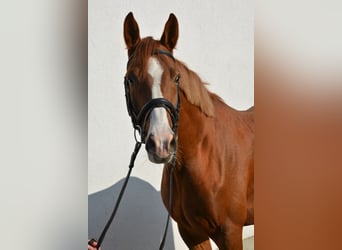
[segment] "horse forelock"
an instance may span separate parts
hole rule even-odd
[[[143,69],[139,72],[143,73],[142,72],[146,71],[147,67],[148,59],[152,56],[154,51],[159,45],[158,41],[155,40],[151,37],[147,37],[143,39],[142,39],[140,43],[134,48],[129,56],[129,58],[127,64],[127,68],[132,67],[137,67]]]

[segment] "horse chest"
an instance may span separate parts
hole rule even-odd
[[[206,186],[192,181],[185,175],[179,174],[174,178],[173,189],[173,203],[171,213],[174,220],[183,227],[190,229],[202,230],[207,233],[215,231],[217,223],[216,218],[216,212],[214,209],[215,205],[212,201],[212,195]],[[167,202],[169,195],[168,183],[164,180],[168,179],[164,175],[162,189],[162,194],[164,202],[167,208]]]

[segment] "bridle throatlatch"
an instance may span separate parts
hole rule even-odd
[[[172,131],[174,132],[175,146],[175,152],[177,152],[177,141],[178,137],[177,135],[179,114],[180,110],[180,75],[178,74],[174,78],[177,88],[177,102],[176,107],[168,100],[164,98],[158,98],[152,99],[142,107],[138,114],[136,114],[133,108],[130,92],[129,81],[126,76],[124,79],[125,94],[128,113],[131,118],[134,130],[134,135],[136,142],[135,147],[130,160],[129,169],[111,215],[106,224],[97,242],[96,249],[99,249],[110,226],[115,216],[128,182],[137,155],[142,145],[145,141],[147,133],[145,130],[147,121],[151,113],[154,108],[164,108],[170,116],[172,124]],[[172,207],[173,185],[173,172],[176,162],[175,154],[168,164],[169,178],[169,193],[168,216],[162,240],[160,244],[159,250],[163,249],[165,244],[170,217],[170,212]],[[163,50],[157,50],[152,54],[162,54],[168,56],[175,62],[175,59],[171,53]],[[97,241],[93,239],[88,242],[89,245],[93,246],[94,241]],[[137,137],[137,130],[141,136],[139,141]]]

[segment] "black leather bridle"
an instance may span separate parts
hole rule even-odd
[[[152,99],[144,105],[141,109],[138,114],[135,111],[132,103],[130,91],[130,81],[126,75],[124,81],[125,94],[128,114],[131,117],[133,128],[140,133],[141,138],[140,142],[144,143],[146,138],[147,133],[145,130],[145,125],[147,120],[151,113],[154,108],[162,107],[167,111],[171,118],[172,125],[172,129],[175,135],[177,134],[178,122],[180,107],[180,76],[181,75],[177,74],[174,79],[177,86],[177,102],[176,107],[168,100],[164,98],[156,98]],[[169,57],[174,61],[176,61],[172,54],[167,51],[163,50],[157,50],[152,54],[161,54],[165,55]]]
[[[178,138],[177,133],[180,108],[180,75],[177,74],[174,80],[177,86],[177,102],[176,107],[168,100],[164,98],[155,98],[146,103],[141,109],[137,115],[135,112],[131,100],[129,80],[126,76],[124,79],[125,94],[128,113],[131,118],[134,130],[134,134],[136,142],[135,147],[130,160],[129,169],[111,215],[106,224],[97,242],[96,249],[99,249],[110,226],[115,216],[128,182],[137,155],[142,145],[145,141],[147,133],[145,130],[147,121],[153,109],[161,107],[165,109],[171,117],[172,125],[172,129],[174,133],[175,147],[175,152],[177,152],[177,142]],[[172,173],[176,163],[176,158],[174,155],[168,164],[169,178],[169,193],[168,216],[162,240],[159,247],[159,250],[163,249],[165,244],[170,217],[170,212],[172,207],[173,193],[173,173]],[[157,50],[152,54],[162,54],[168,56],[175,62],[175,59],[170,52],[163,50]],[[87,243],[92,246],[96,240],[94,238]],[[138,140],[135,132],[138,131],[141,138]],[[128,62],[129,64],[130,58]]]

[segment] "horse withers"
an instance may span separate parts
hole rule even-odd
[[[253,108],[245,111],[238,111],[226,105],[220,97],[209,91],[198,75],[178,60],[174,58],[172,53],[178,39],[178,21],[174,14],[170,14],[160,40],[155,40],[151,37],[141,38],[138,25],[132,13],[126,16],[124,23],[124,37],[128,52],[127,72],[125,78],[126,93],[128,109],[135,127],[139,128],[150,161],[164,164],[161,188],[162,199],[171,216],[177,223],[179,232],[189,249],[211,249],[209,238],[213,240],[221,250],[242,250],[242,234],[243,226],[254,224],[254,125]],[[169,208],[170,183],[169,182],[170,172],[173,178],[172,192],[173,196],[172,208]],[[175,169],[170,171],[171,164]],[[165,102],[160,105],[159,100]],[[180,105],[180,109],[174,108]],[[177,116],[176,122],[173,116]]]

